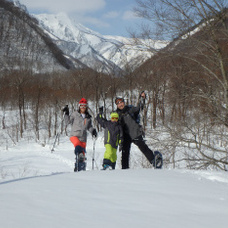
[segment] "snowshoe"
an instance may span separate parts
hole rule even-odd
[[[162,154],[158,151],[154,151],[154,156],[153,165],[155,169],[161,169],[163,165],[163,161]]]
[[[85,171],[86,169],[86,161],[85,154],[82,152],[78,154],[76,154],[76,160],[75,165],[74,172],[77,172],[83,170]]]

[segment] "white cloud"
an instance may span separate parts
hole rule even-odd
[[[77,12],[84,13],[94,11],[96,11],[104,8],[106,4],[104,0],[32,0],[34,1],[28,0],[20,0],[20,3],[25,5],[29,10],[33,9],[34,10],[38,10],[43,9],[41,10],[46,10],[53,13],[62,12],[68,12],[66,13],[73,12]]]
[[[125,20],[139,19],[139,17],[132,11],[125,11],[122,18]]]
[[[110,27],[110,24],[102,20],[92,17],[87,17],[89,16],[83,17],[84,16],[80,17],[73,17],[77,20],[76,21],[81,23],[82,24],[89,23],[87,24],[93,25],[100,28],[106,28]]]
[[[120,14],[116,11],[111,11],[103,15],[104,18],[117,18],[119,15]]]

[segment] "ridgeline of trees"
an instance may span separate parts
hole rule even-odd
[[[152,125],[155,130],[162,121],[163,130],[169,135],[161,144],[169,151],[168,161],[172,163],[174,168],[180,160],[184,160],[189,168],[200,169],[215,168],[227,170],[226,166],[228,161],[228,142],[227,138],[228,116],[228,15],[227,2],[222,0],[201,1],[187,0],[137,0],[139,6],[134,9],[136,13],[150,22],[152,21],[157,25],[152,34],[150,28],[144,25],[142,34],[144,38],[151,38],[154,34],[168,37],[173,40],[170,44],[137,70],[138,80],[147,81],[146,89],[151,91]],[[182,151],[180,156],[179,150]]]
[[[63,70],[66,69],[75,69],[74,65],[72,61],[65,57],[64,53],[57,46],[49,36],[39,26],[38,20],[29,15],[25,8],[21,6],[19,7],[14,5],[14,2],[10,2],[6,0],[1,0],[0,3],[0,71],[5,71],[17,68],[18,69],[37,71],[42,72],[43,68],[51,68],[49,71],[54,70],[54,68]],[[77,62],[77,65],[83,67],[83,64]],[[53,66],[53,70],[51,67]]]

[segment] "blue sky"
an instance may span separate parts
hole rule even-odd
[[[141,19],[136,17],[132,11],[133,7],[137,5],[135,0],[19,0],[21,4],[25,5],[30,13],[55,13],[64,12],[75,19],[78,22],[91,29],[100,33],[104,35],[109,35],[130,36],[129,31],[137,31],[138,27],[141,23]]]

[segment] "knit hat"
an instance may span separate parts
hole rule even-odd
[[[87,105],[87,100],[84,98],[83,98],[79,101],[79,105]]]
[[[110,118],[118,118],[119,120],[119,116],[117,112],[113,112],[110,114]]]

